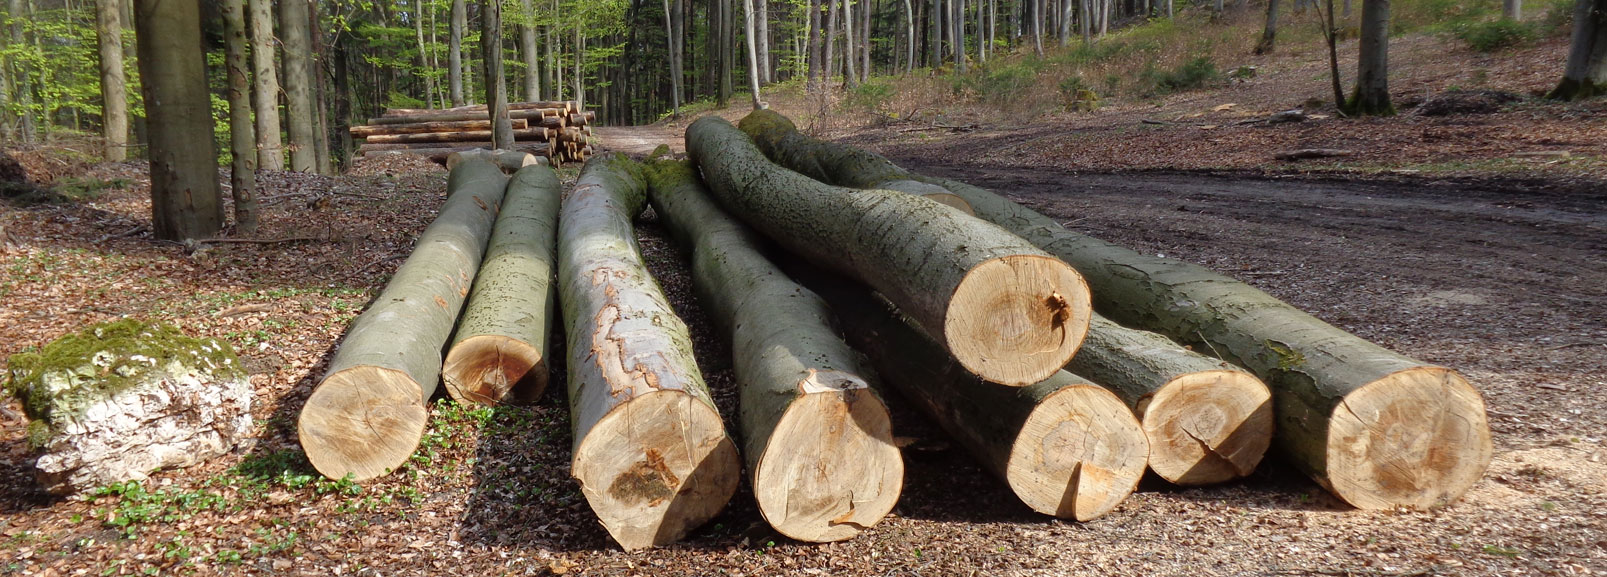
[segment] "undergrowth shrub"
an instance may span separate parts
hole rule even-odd
[[[1453,27],[1453,34],[1474,50],[1487,53],[1532,42],[1538,35],[1532,25],[1524,22],[1501,19],[1499,20],[1461,24]]]
[[[1140,81],[1149,88],[1146,93],[1152,95],[1162,95],[1202,88],[1219,80],[1223,76],[1209,56],[1198,56],[1183,63],[1171,70],[1162,70],[1149,66],[1140,73]]]
[[[1015,62],[983,65],[978,65],[975,72],[960,79],[960,88],[971,91],[984,103],[1001,108],[1007,108],[1019,101],[1020,97],[1036,83],[1038,70],[1041,64],[1033,60],[1023,60]]]
[[[874,80],[867,82],[861,83],[849,90],[844,105],[849,110],[881,115],[887,115],[889,111],[889,106],[896,90],[890,82]]]

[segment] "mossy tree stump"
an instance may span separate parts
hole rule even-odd
[[[7,391],[22,400],[29,422],[29,445],[42,452],[36,463],[41,484],[52,493],[71,494],[111,483],[144,479],[154,470],[195,465],[230,451],[253,428],[250,410],[253,390],[230,345],[216,340],[191,338],[172,327],[128,319],[94,326],[60,338],[36,352],[11,356]]]

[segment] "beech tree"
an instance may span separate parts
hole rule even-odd
[[[96,27],[100,59],[100,88],[103,104],[102,134],[105,140],[105,159],[114,162],[125,160],[127,155],[128,118],[125,79],[123,64],[121,9],[119,0],[99,0],[96,4]]]
[[[460,107],[465,105],[463,74],[462,49],[462,43],[464,30],[467,26],[467,12],[465,0],[452,0],[451,9],[451,18],[449,31],[448,66],[448,75],[450,88],[451,106]]]
[[[205,239],[216,235],[224,220],[219,196],[217,158],[213,140],[204,55],[202,51],[199,2],[160,0],[136,0],[137,59],[143,87],[148,129],[153,226],[155,237],[165,240]]]
[[[1556,88],[1551,91],[1547,98],[1562,100],[1583,100],[1607,93],[1607,0],[1577,0],[1573,14],[1574,26],[1571,46],[1563,79]]]
[[[317,146],[314,139],[318,137],[311,48],[310,21],[312,16],[309,0],[280,0],[281,35],[284,53],[283,64],[291,164],[291,170],[302,172],[314,172],[318,171]]]
[[[512,127],[508,111],[508,101],[506,94],[502,56],[501,15],[501,0],[481,0],[482,32],[481,37],[487,107],[490,115],[494,146],[498,149],[511,149],[513,145]]]
[[[284,171],[284,164],[279,107],[280,86],[275,61],[275,44],[271,0],[249,0],[253,72],[253,93],[255,109],[255,129],[258,165],[262,170]]]
[[[232,161],[231,184],[237,230],[243,234],[253,234],[258,226],[255,173],[257,166],[257,153],[252,115],[251,92],[248,57],[248,44],[244,11],[244,0],[224,0],[221,5],[226,46],[227,100],[229,104]]]
[[[1345,107],[1349,113],[1364,115],[1391,115],[1395,113],[1388,90],[1388,44],[1390,13],[1390,0],[1365,0],[1362,9],[1357,84],[1353,97]]]

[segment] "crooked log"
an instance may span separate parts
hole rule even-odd
[[[724,212],[712,200],[691,166],[684,162],[660,161],[648,165],[650,202],[679,245],[691,255],[694,286],[702,304],[732,343],[734,373],[740,389],[741,425],[749,474],[761,514],[779,533],[800,541],[823,542],[849,539],[879,522],[896,504],[902,487],[903,461],[893,441],[887,409],[870,388],[855,353],[831,329],[827,306],[819,297],[791,280],[761,253],[762,238]]]
[[[711,189],[726,209],[777,242],[814,263],[868,283],[899,306],[971,371],[1002,385],[1023,386],[1043,380],[1065,365],[1085,337],[1090,315],[1088,287],[1072,268],[1005,230],[928,199],[887,190],[856,190],[826,185],[770,163],[748,137],[720,117],[706,117],[693,123],[687,131],[688,154],[699,164]]]
[[[1145,254],[1067,230],[1049,218],[985,190],[956,181],[913,174],[874,153],[812,139],[800,134],[788,119],[771,111],[757,111],[743,120],[743,129],[778,163],[824,181],[849,187],[885,187],[890,182],[910,180],[941,186],[966,200],[980,217],[1000,225],[1056,255],[1084,274],[1092,287],[1096,309],[1114,321],[1161,334],[1250,370],[1272,390],[1277,429],[1273,442],[1299,468],[1338,497],[1358,508],[1435,507],[1453,502],[1473,486],[1491,461],[1492,446],[1483,398],[1458,372],[1401,355],[1338,329],[1247,284],[1195,264]]]
[[[737,489],[741,467],[736,447],[727,434],[692,355],[691,337],[644,266],[631,222],[646,206],[646,189],[640,166],[621,155],[600,155],[587,163],[575,188],[563,202],[559,222],[559,289],[568,338],[568,382],[574,443],[571,474],[580,481],[586,499],[612,537],[627,551],[674,542],[718,513]]]
[[[449,195],[436,220],[420,235],[412,254],[398,269],[382,293],[351,325],[326,373],[303,407],[298,420],[299,441],[312,465],[327,478],[365,480],[383,475],[401,466],[417,448],[426,424],[426,403],[440,381],[442,349],[450,335],[481,260],[508,179],[497,167],[485,162],[465,162],[450,173],[447,188]]]
[[[543,165],[521,168],[508,183],[504,200],[453,342],[445,358],[442,377],[448,393],[461,403],[496,404],[508,400],[532,401],[540,397],[548,382],[547,347],[555,295],[551,288],[554,267],[558,209],[563,187],[552,169]],[[483,157],[454,155],[461,163],[484,162]],[[518,153],[523,158],[533,160],[533,155]]]

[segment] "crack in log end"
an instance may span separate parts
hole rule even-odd
[[[656,507],[675,496],[680,484],[680,479],[669,470],[660,452],[656,449],[647,449],[644,460],[639,461],[618,475],[610,486],[609,495],[620,502],[628,505]]]
[[[1330,423],[1328,471],[1332,490],[1340,497],[1359,508],[1380,509],[1402,506],[1423,509],[1443,506],[1460,497],[1481,477],[1490,460],[1491,448],[1482,398],[1466,381],[1452,371],[1437,367],[1425,366],[1394,373],[1349,393],[1336,405]]]
[[[1052,293],[1046,300],[1046,305],[1051,309],[1051,324],[1064,332],[1065,328],[1064,326],[1069,319],[1071,314],[1070,305],[1060,293],[1057,291]]]

